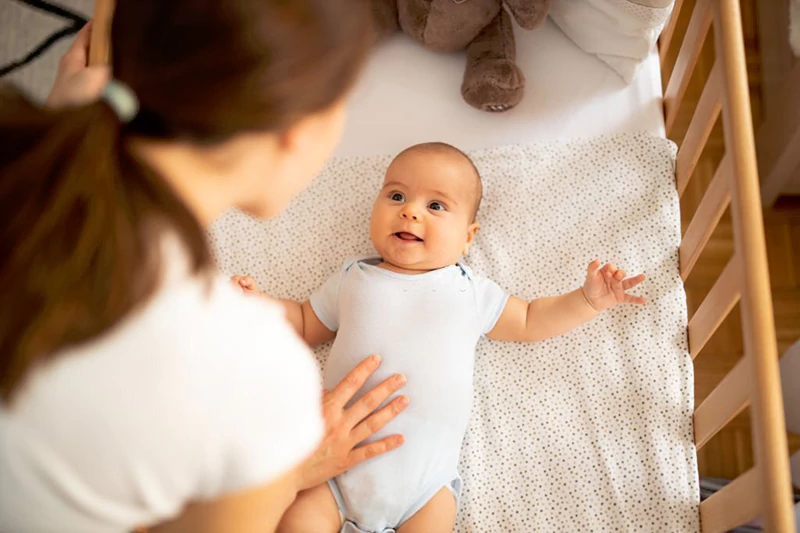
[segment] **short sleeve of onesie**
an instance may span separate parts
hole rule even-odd
[[[502,289],[499,285],[490,279],[479,276],[473,276],[473,282],[475,290],[478,318],[481,328],[481,330],[484,335],[490,332],[494,328],[504,309],[509,297],[508,293]]]
[[[316,291],[310,296],[310,303],[314,312],[321,322],[331,331],[337,331],[339,327],[339,311],[338,307],[339,291],[345,268],[334,274]]]

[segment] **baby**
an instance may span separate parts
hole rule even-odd
[[[644,304],[644,299],[625,293],[645,279],[643,274],[629,279],[612,264],[589,263],[584,285],[569,293],[527,302],[509,295],[494,282],[472,272],[460,259],[467,254],[480,226],[475,217],[483,194],[479,172],[464,152],[444,143],[425,143],[406,149],[391,162],[371,213],[370,234],[377,256],[351,259],[304,303],[286,301],[287,315],[297,331],[312,347],[335,338],[323,375],[325,387],[332,388],[368,354],[381,354],[383,363],[363,390],[367,390],[392,374],[405,373],[409,407],[389,425],[392,433],[403,434],[406,443],[397,450],[355,467],[326,484],[301,493],[284,518],[280,530],[299,533],[360,532],[441,533],[453,531],[461,483],[457,468],[460,450],[471,412],[475,346],[482,335],[499,340],[532,342],[565,333],[618,303]],[[238,276],[233,279],[246,290],[255,290],[253,279]],[[382,429],[374,438],[391,434]]]

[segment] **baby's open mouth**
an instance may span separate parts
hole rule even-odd
[[[405,241],[418,242],[422,242],[424,240],[411,233],[407,232],[397,232],[392,235],[398,238]]]

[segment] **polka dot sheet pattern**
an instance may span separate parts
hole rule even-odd
[[[633,291],[649,300],[645,307],[619,306],[565,335],[534,344],[506,343],[482,339],[477,348],[473,414],[462,450],[460,470],[465,482],[456,532],[597,532],[616,531],[699,532],[697,467],[692,435],[693,375],[687,348],[685,296],[677,267],[681,216],[674,181],[675,145],[664,139],[644,134],[627,134],[575,141],[501,147],[469,153],[482,173],[485,195],[479,214],[481,228],[467,261],[477,273],[491,277],[511,293],[527,299],[566,292],[581,286],[589,260],[613,261],[632,275],[643,271],[649,278]],[[222,271],[255,276],[262,289],[277,297],[305,299],[351,256],[373,253],[368,236],[369,211],[391,157],[333,159],[309,188],[277,219],[263,223],[234,211],[213,226],[210,237]],[[323,364],[330,346],[316,350]]]

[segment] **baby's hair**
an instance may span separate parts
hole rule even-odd
[[[472,220],[475,220],[482,198],[482,181],[480,173],[476,166],[469,156],[461,150],[449,144],[442,142],[427,142],[414,145],[407,148],[401,152],[394,158],[393,162],[399,159],[404,155],[414,152],[424,152],[455,155],[464,159],[468,164],[474,174],[475,180],[475,197],[474,208],[472,214]]]

